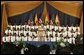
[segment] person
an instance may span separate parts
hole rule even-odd
[[[27,41],[27,37],[26,36],[22,36],[22,41]]]
[[[57,42],[61,40],[60,33],[57,33],[58,37],[57,38]]]
[[[5,42],[6,42],[6,36],[7,38],[6,32],[2,38],[2,41]]]
[[[27,23],[30,27],[31,23],[30,18],[27,22]]]

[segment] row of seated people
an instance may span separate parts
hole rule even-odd
[[[68,41],[70,43],[74,43],[75,45],[75,38],[79,36],[80,36],[80,34],[76,34],[78,35],[74,34],[64,35],[64,37],[62,33],[58,33],[53,35],[52,34],[43,36],[45,42],[46,41],[52,41],[53,42],[58,41],[62,39],[64,40],[64,42]],[[30,36],[28,33],[27,36],[24,36],[21,32],[21,35],[19,36],[15,34],[16,35],[11,35],[11,34],[7,36],[6,34],[3,38],[2,37],[3,42],[8,42],[21,41],[19,40],[26,41],[40,41],[38,36],[33,36],[35,35]]]
[[[69,46],[65,46],[65,47],[59,46],[56,49],[54,47],[53,52],[51,52],[52,50],[51,50],[49,45],[44,44],[39,47],[36,47],[36,46],[30,44],[26,44],[26,46],[23,51],[24,53],[21,53],[22,51],[21,51],[23,48],[21,44],[18,45],[17,47],[15,44],[6,42],[6,43],[3,43],[3,45],[1,46],[1,54],[83,54],[83,45],[81,44],[80,45],[77,45],[77,44],[76,45],[71,44]],[[54,53],[53,53],[54,52]]]
[[[80,28],[78,26],[76,27],[72,27],[74,26],[68,27],[69,26],[65,27],[58,26],[48,25],[44,26],[46,25],[43,26],[44,25],[37,26],[33,26],[25,25],[15,25],[11,26],[13,25],[8,25],[8,27],[7,32],[9,30],[18,31],[23,30],[27,31],[32,30],[37,31],[39,27],[41,27],[42,26],[45,31],[46,30],[59,32],[65,31],[76,32],[80,32]]]
[[[8,32],[6,31],[5,30],[5,35],[8,36],[12,35],[11,36],[17,35],[15,36],[22,36],[20,35],[25,36],[37,36],[37,35],[39,31],[35,32],[36,31],[13,31],[9,30]],[[75,37],[77,34],[80,34],[80,32],[76,32],[72,33],[68,31],[64,32],[60,32],[50,31],[45,31],[45,34],[42,35],[48,35],[48,37],[51,33],[52,36],[55,36],[56,33],[58,36],[61,34],[64,36],[69,35],[67,36],[71,36],[73,33]]]

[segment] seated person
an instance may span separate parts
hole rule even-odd
[[[65,33],[66,30],[67,32],[67,27],[63,27]]]
[[[28,36],[28,41],[32,41],[32,36]]]
[[[51,24],[49,29],[52,31],[53,28],[54,30],[54,26],[52,25]]]
[[[24,36],[27,36],[25,35],[29,32],[27,31],[23,31]]]
[[[27,36],[22,36],[22,41],[27,41]]]
[[[58,26],[55,26],[55,31],[58,30]]]
[[[16,28],[16,30],[20,30],[20,25],[17,25]]]
[[[11,36],[11,42],[14,42],[15,40],[15,36]]]
[[[21,41],[22,37],[20,36],[15,36],[15,41]]]
[[[57,42],[61,40],[60,33],[57,33],[58,37],[57,38]]]

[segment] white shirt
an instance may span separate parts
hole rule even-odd
[[[38,41],[38,37],[37,37],[32,40],[34,41]]]
[[[75,44],[75,38],[73,36],[73,44]]]
[[[22,29],[20,32],[19,30],[19,35],[21,35],[21,33],[25,33],[24,32]]]
[[[63,33],[64,38],[66,36],[67,36],[67,31]]]
[[[55,31],[53,31],[53,35],[55,38]]]
[[[16,29],[16,26],[14,24],[12,27],[12,31],[15,26]]]
[[[60,41],[61,39],[60,34],[62,33],[57,33],[58,37],[57,36],[57,41]]]
[[[27,36],[25,35],[29,32],[28,31],[24,31],[24,36]]]
[[[35,29],[39,28],[37,27],[39,26],[35,26]]]
[[[65,43],[67,40],[66,38],[63,39]]]
[[[50,30],[51,30],[55,27],[53,25],[50,25]]]
[[[45,36],[45,41],[46,43],[47,39]]]
[[[64,31],[67,31],[67,27],[63,27]]]
[[[15,40],[15,36],[11,36],[11,42],[14,42]]]
[[[6,42],[6,38],[5,35],[2,39],[3,42]]]
[[[52,40],[50,41],[55,42],[56,40],[56,38],[54,37],[50,39]]]
[[[32,41],[32,39],[29,35],[28,40],[28,41]]]
[[[72,36],[76,38],[77,37],[77,33],[71,33],[74,35]]]
[[[16,40],[19,41],[21,41],[22,38],[17,36],[16,35]]]
[[[61,37],[57,37],[57,42],[61,40]]]
[[[47,28],[45,25],[44,27],[45,31]]]
[[[70,38],[69,41],[70,44],[72,44],[72,38]]]
[[[27,41],[27,37],[23,37],[22,35],[22,41]]]
[[[49,37],[51,33],[52,35],[52,31],[48,31],[48,35]]]
[[[5,32],[7,34],[9,32],[7,28]]]
[[[74,33],[76,31],[76,27],[73,27]]]
[[[58,26],[55,26],[55,31],[58,30]]]
[[[71,31],[73,28],[73,26],[67,28],[69,29],[67,30]]]
[[[17,36],[19,34],[18,31],[14,31],[15,34],[16,32]]]
[[[20,30],[20,25],[18,25],[17,24],[16,29],[19,28]]]
[[[8,37],[10,36],[6,37],[6,42],[10,42],[10,37]]]
[[[31,31],[27,31],[29,32],[29,36],[32,36],[32,32]]]
[[[48,28],[49,28],[49,25],[45,26]]]
[[[70,32],[68,32],[68,36],[71,37],[72,33]]]
[[[30,27],[33,29],[36,27],[32,26]]]
[[[64,27],[59,26],[59,30],[60,32],[63,28]]]

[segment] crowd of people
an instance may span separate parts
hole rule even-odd
[[[74,43],[75,45],[75,38],[80,35],[80,28],[78,27],[70,26],[72,27],[66,26],[66,27],[51,25],[37,25],[39,26],[35,25],[30,25],[32,26],[28,25],[8,25],[7,29],[6,30],[3,38],[3,42],[8,42],[21,41],[19,40],[26,41],[38,41],[38,37],[37,34],[38,36],[38,31],[39,27],[42,27],[45,32],[45,34],[43,34],[45,38],[44,42],[45,41],[51,41],[55,42],[56,41],[61,41],[59,40],[63,39],[65,43],[67,41],[70,43]]]

